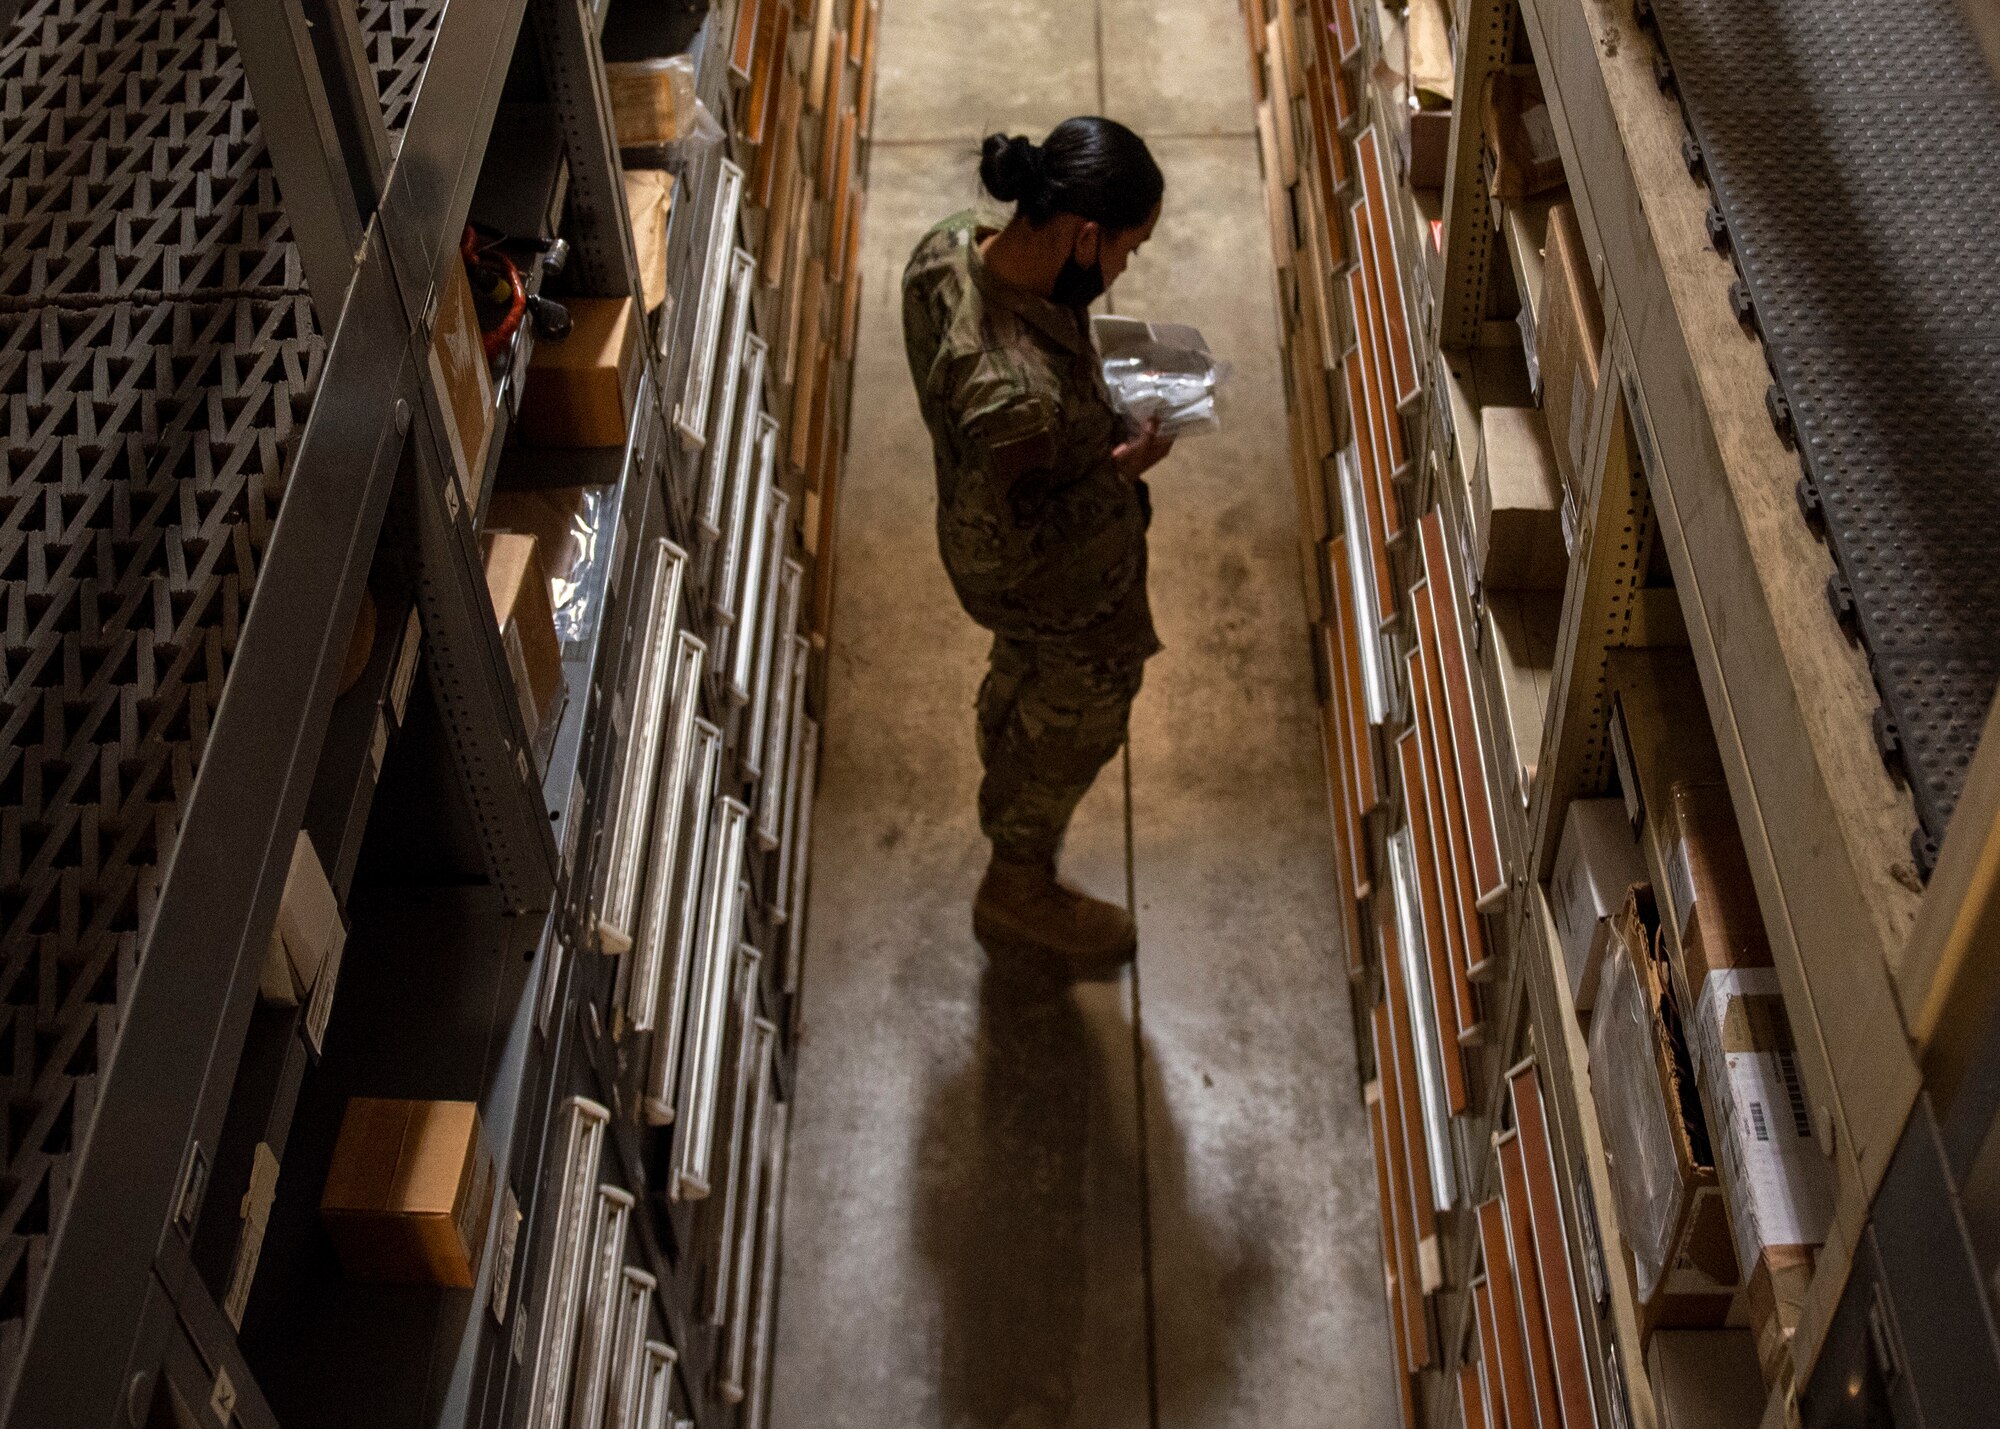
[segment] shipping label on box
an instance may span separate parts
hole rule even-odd
[[[1702,987],[1693,1024],[1694,1055],[1729,1196],[1732,1227],[1741,1264],[1752,1267],[1765,1247],[1816,1246],[1824,1241],[1831,1223],[1832,1195],[1826,1164],[1818,1152],[1777,974],[1773,968],[1712,969]]]

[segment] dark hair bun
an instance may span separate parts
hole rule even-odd
[[[1039,148],[1025,137],[993,134],[983,140],[980,173],[982,184],[994,198],[1005,203],[1027,202],[1030,209],[1040,207],[1032,202],[1039,184],[1041,152]]]

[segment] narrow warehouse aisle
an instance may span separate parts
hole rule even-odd
[[[1376,1426],[1394,1422],[1371,1158],[1338,948],[1324,790],[1302,601],[1265,220],[1240,15],[1226,0],[1023,0],[982,8],[946,0],[891,0],[884,7],[849,482],[841,510],[838,596],[793,1146],[776,1407],[778,1425],[1121,1429],[1125,1426]],[[898,277],[926,226],[975,200],[978,138],[995,129],[1040,136],[1071,113],[1108,113],[1145,134],[1168,177],[1165,218],[1112,299],[1120,312],[1195,322],[1235,368],[1223,432],[1183,443],[1154,474],[1151,593],[1164,643],[1135,709],[1129,763],[1108,766],[1071,829],[1065,871],[1104,897],[1134,892],[1141,939],[1137,978],[1038,998],[986,973],[968,907],[988,850],[977,829],[971,707],[988,642],[955,603],[935,551],[931,457],[902,354]]]

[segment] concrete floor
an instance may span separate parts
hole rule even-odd
[[[1297,558],[1270,268],[1241,20],[1227,0],[885,0],[864,261],[866,273],[816,840],[774,1408],[778,1429],[1072,1429],[1390,1426],[1395,1420],[1368,1131],[1357,1087]],[[1223,432],[1186,442],[1153,474],[1152,595],[1164,643],[1135,710],[1128,766],[1114,761],[1078,812],[1065,869],[1100,895],[1133,898],[1142,940],[1136,978],[1054,993],[991,976],[970,932],[969,901],[988,852],[976,826],[972,704],[988,641],[957,607],[936,558],[930,454],[902,355],[898,287],[903,261],[925,226],[974,200],[978,137],[996,128],[1039,136],[1069,113],[1109,112],[1146,133],[1169,179],[1159,232],[1111,296],[1119,311],[1194,321],[1235,368]]]

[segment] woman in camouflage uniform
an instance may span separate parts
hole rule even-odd
[[[1080,976],[1107,971],[1133,956],[1137,935],[1129,912],[1060,883],[1055,862],[1071,814],[1101,768],[1121,746],[1146,659],[1159,649],[1146,594],[1148,495],[1141,476],[1172,447],[1155,425],[1133,432],[1111,406],[1089,330],[1088,307],[1121,273],[1157,223],[1165,182],[1142,139],[1124,126],[1103,118],[1073,118],[1058,126],[1042,145],[997,134],[985,140],[980,178],[994,198],[1017,205],[1010,223],[993,230],[968,211],[937,224],[918,244],[903,279],[905,346],[936,457],[938,535],[944,563],[966,612],[994,635],[989,669],[977,701],[977,738],[984,769],[978,811],[994,855],[974,904],[974,931],[984,945],[1041,952]]]

